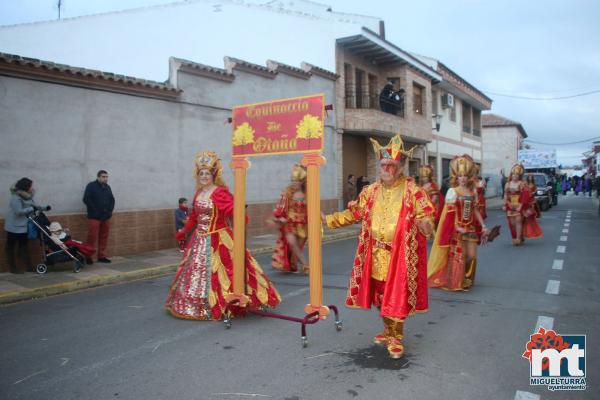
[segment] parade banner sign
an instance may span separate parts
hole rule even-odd
[[[277,100],[234,107],[233,112],[233,118],[232,153],[233,157],[241,157],[296,153],[319,152],[323,150],[324,122],[324,94]]]
[[[556,158],[556,151],[554,150],[549,151],[527,150],[518,150],[518,159],[520,163],[522,163],[525,169],[546,168],[554,168],[559,167]]]

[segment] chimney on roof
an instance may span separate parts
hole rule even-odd
[[[383,20],[380,20],[379,23],[379,36],[383,39],[385,40],[385,25]]]

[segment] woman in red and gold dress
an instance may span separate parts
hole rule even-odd
[[[230,222],[234,206],[233,197],[221,178],[222,168],[217,154],[211,151],[201,151],[196,156],[194,163],[194,174],[197,180],[197,191],[192,202],[189,220],[182,229],[177,232],[177,240],[183,239],[187,233],[193,230],[168,295],[165,307],[174,317],[198,320],[218,320],[224,317],[224,311],[227,305],[226,297],[233,292],[233,233]],[[251,254],[246,250],[246,294],[250,299],[250,308],[276,307],[281,300],[280,296]],[[244,310],[236,307],[231,309],[234,315],[242,314]]]
[[[481,236],[478,230],[478,223],[482,228],[481,235],[488,235],[490,231],[486,227],[479,211],[478,195],[475,186],[475,164],[469,155],[455,156],[450,163],[451,175],[450,188],[446,193],[444,209],[442,213],[428,262],[428,286],[454,291],[466,291],[474,284],[477,258],[477,246]]]
[[[531,202],[531,207],[530,207],[533,211],[537,219],[541,216],[541,210],[538,204],[535,200],[535,194],[537,190],[537,187],[535,183],[534,176],[530,175],[526,178],[527,187],[528,189],[530,194],[534,201]]]
[[[478,203],[478,210],[484,222],[487,218],[487,205],[485,195],[486,187],[486,183],[480,175],[480,166],[476,164],[476,170],[474,179],[475,183],[475,189],[477,193]],[[476,225],[478,234],[481,239],[482,228],[478,221],[476,221]]]
[[[273,268],[286,272],[299,272],[298,267],[298,262],[300,262],[303,272],[308,273],[309,269],[303,251],[307,238],[307,210],[305,198],[306,196],[306,181],[307,173],[305,168],[299,165],[294,165],[291,176],[291,183],[282,193],[279,201],[273,213],[273,221],[279,228],[280,233],[276,243],[276,247],[272,257],[272,264]]]
[[[475,186],[478,196],[478,203],[479,211],[483,219],[483,220],[487,219],[487,205],[485,196],[486,188],[486,182],[480,175],[480,168],[477,164],[476,167]]]
[[[431,202],[435,208],[435,225],[437,226],[443,209],[444,203],[444,197],[440,190],[440,189],[433,176],[433,168],[429,165],[425,165],[419,168],[419,185],[427,194]]]
[[[504,190],[504,201],[503,210],[506,211],[509,227],[511,232],[513,245],[518,246],[522,245],[524,238],[538,238],[543,236],[543,232],[536,219],[535,212],[535,199],[528,186],[522,179],[525,170],[522,164],[516,164],[512,167],[509,179]]]

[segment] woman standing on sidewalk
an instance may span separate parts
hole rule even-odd
[[[307,209],[305,200],[306,194],[306,181],[307,173],[305,168],[299,165],[294,165],[291,176],[291,183],[281,194],[280,199],[273,213],[273,218],[271,221],[278,227],[280,232],[272,258],[272,264],[273,268],[286,272],[298,272],[298,262],[300,262],[303,272],[308,274],[309,268],[303,253],[304,246],[307,239]]]
[[[226,297],[233,292],[233,233],[230,223],[234,209],[233,197],[221,178],[222,168],[217,154],[211,151],[201,151],[196,156],[194,163],[194,174],[197,181],[197,190],[190,208],[189,220],[176,236],[177,240],[182,240],[188,232],[193,230],[168,295],[165,308],[174,316],[179,318],[199,320],[220,320],[227,305]],[[276,307],[281,300],[279,294],[250,253],[246,251],[246,293],[250,299],[249,308]],[[236,315],[243,314],[244,310],[233,306],[230,310]]]
[[[466,291],[474,284],[477,260],[477,246],[480,240],[480,235],[488,235],[489,231],[485,225],[479,209],[479,205],[475,174],[476,166],[469,155],[457,156],[450,162],[451,176],[451,183],[446,195],[444,207],[428,262],[428,286],[453,291]]]
[[[17,268],[15,256],[15,248],[18,244],[18,254],[26,269],[31,268],[31,263],[27,247],[28,243],[28,221],[27,216],[37,210],[50,210],[50,205],[43,208],[36,204],[33,198],[35,192],[33,188],[33,181],[25,177],[19,180],[10,188],[11,196],[8,210],[5,217],[5,229],[7,236],[5,249],[7,262],[11,273],[18,274],[24,273],[24,271]]]

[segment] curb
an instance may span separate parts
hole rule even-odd
[[[110,275],[98,276],[91,277],[84,280],[73,281],[31,289],[9,292],[4,294],[0,294],[0,304],[7,304],[27,300],[72,292],[95,287],[144,279],[166,275],[170,274],[176,271],[178,265],[176,264],[162,266]]]
[[[104,275],[91,277],[86,279],[46,286],[39,288],[8,292],[0,295],[0,305],[13,303],[56,295],[79,291],[85,289],[128,282],[138,280],[154,278],[169,275],[176,272],[178,264],[170,264],[161,266],[120,273],[111,275]],[[327,236],[322,239],[323,243],[331,242],[356,237],[358,232],[346,232]],[[251,250],[253,256],[269,253],[275,250],[275,246],[267,246]]]

